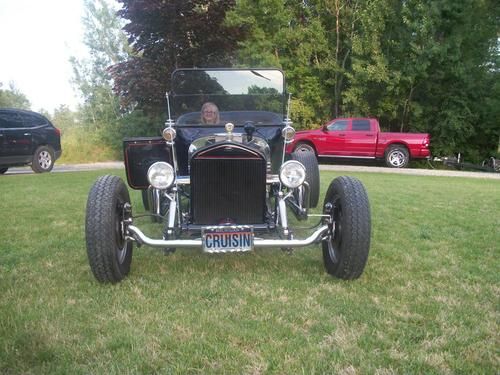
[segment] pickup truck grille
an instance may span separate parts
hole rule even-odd
[[[237,224],[256,224],[264,222],[265,213],[266,181],[266,160],[259,152],[239,145],[229,144],[224,144],[196,153],[191,160],[191,211],[193,224],[206,225],[215,225],[228,223]]]

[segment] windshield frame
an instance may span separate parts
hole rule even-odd
[[[275,112],[283,120],[286,112],[286,98],[287,94],[285,76],[281,69],[273,68],[184,68],[174,70],[171,75],[171,85],[169,96],[172,100],[171,107],[173,117],[177,119],[188,113],[199,111],[204,102],[213,102],[217,104],[220,112],[252,111]],[[259,80],[251,81],[252,76],[247,73],[251,73],[256,76],[270,81],[269,84],[260,84]],[[239,87],[230,85],[234,82],[238,82],[238,72],[242,72],[243,85]],[[184,80],[179,79],[181,73],[186,73],[193,76]],[[200,83],[196,82],[196,77],[192,72],[199,73]],[[266,72],[275,74],[269,78],[265,76]],[[231,81],[231,72],[234,72],[235,79]],[[206,90],[200,87],[204,81]],[[182,85],[186,85],[187,89],[184,93]],[[249,93],[238,93],[238,90],[243,92],[247,89]],[[226,87],[219,81],[227,82]],[[203,77],[203,73],[207,73],[207,78]],[[255,89],[257,94],[250,91]],[[217,77],[219,71],[221,76]]]

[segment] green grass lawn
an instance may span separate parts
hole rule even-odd
[[[0,373],[120,374],[135,373],[274,373],[283,374],[342,373],[346,374],[431,373],[495,374],[499,372],[500,212],[500,185],[497,180],[376,174],[353,174],[364,182],[370,198],[372,214],[372,242],[368,264],[360,279],[348,282],[335,279],[324,272],[320,248],[316,246],[297,251],[291,256],[278,250],[259,250],[247,254],[207,255],[195,250],[179,250],[169,257],[154,249],[135,247],[130,276],[118,285],[101,285],[93,278],[87,262],[84,235],[84,218],[87,193],[100,172],[34,174],[0,177]],[[335,173],[323,172],[322,176],[322,197]],[[136,215],[142,210],[139,193],[131,192]]]

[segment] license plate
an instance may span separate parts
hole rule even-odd
[[[253,250],[253,228],[249,226],[215,226],[213,227],[204,227],[202,231],[202,243],[203,251],[209,253],[241,252],[249,251]]]

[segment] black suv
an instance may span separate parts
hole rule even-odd
[[[37,113],[31,111],[16,109],[1,109],[0,110],[0,174],[5,173],[11,166],[30,165],[34,172],[39,173],[51,171],[55,162],[62,154],[60,139],[60,130],[54,127],[52,123],[45,117]]]

